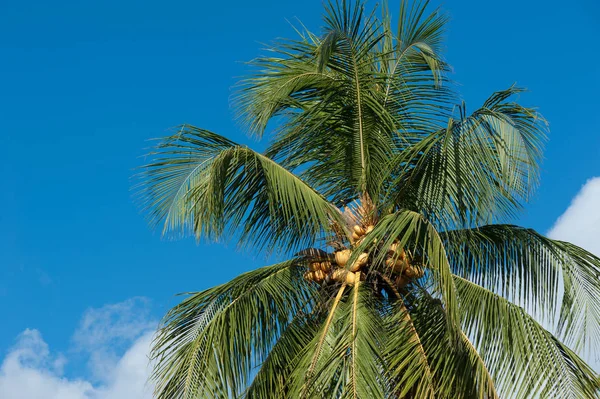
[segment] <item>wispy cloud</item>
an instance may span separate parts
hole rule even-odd
[[[124,353],[128,347],[145,333],[154,330],[157,322],[150,320],[148,302],[146,298],[135,297],[116,304],[111,304],[95,309],[88,309],[84,314],[76,331],[73,336],[74,349],[89,356],[88,365],[94,381],[105,382],[112,374],[121,358],[120,354]]]
[[[599,256],[600,256],[600,177],[594,177],[586,182],[577,195],[576,195],[567,209],[557,220],[548,233],[549,238],[558,239],[571,242]]]
[[[153,332],[156,325],[149,317],[147,300],[140,298],[134,298],[123,302],[89,310],[85,313],[77,330],[73,336],[73,353],[82,354],[87,357],[90,378],[67,378],[63,372],[63,367],[68,360],[64,355],[53,353],[39,331],[34,329],[27,329],[20,334],[15,345],[3,360],[0,366],[0,398],[5,399],[151,399],[152,387],[147,381],[150,370],[148,355]]]

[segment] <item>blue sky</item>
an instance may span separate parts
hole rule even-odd
[[[186,122],[218,132],[240,142],[251,143],[234,123],[229,101],[235,81],[247,71],[244,62],[261,53],[261,43],[295,35],[289,23],[297,17],[316,32],[320,28],[321,1],[229,1],[225,3],[198,1],[29,1],[3,0],[0,4],[0,210],[0,311],[3,321],[0,330],[0,360],[20,342],[23,331],[38,331],[54,353],[66,354],[65,375],[93,379],[89,366],[90,351],[77,350],[75,334],[83,328],[85,312],[141,297],[146,321],[157,320],[176,300],[175,293],[206,288],[267,262],[261,254],[235,252],[235,245],[197,244],[193,240],[167,241],[150,231],[132,201],[130,177],[142,162],[149,139],[166,135],[170,127]],[[567,2],[509,0],[502,2],[432,1],[450,15],[445,52],[468,108],[475,108],[494,91],[504,89],[515,82],[531,91],[521,96],[521,103],[537,106],[550,123],[551,132],[538,193],[519,222],[543,232],[548,231],[589,178],[600,176],[599,61],[600,7],[593,0],[575,0]],[[147,330],[147,322],[139,322],[139,337]],[[390,1],[390,10],[395,11],[399,2]],[[118,315],[129,324],[133,316]],[[121,341],[132,344],[134,337]]]

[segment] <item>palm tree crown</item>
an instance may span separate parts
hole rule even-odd
[[[535,231],[508,224],[531,195],[537,183],[546,125],[540,114],[511,100],[521,89],[513,87],[495,93],[470,115],[460,102],[447,75],[449,68],[439,54],[446,17],[438,11],[426,12],[426,3],[401,4],[398,29],[394,31],[385,5],[381,17],[365,12],[362,3],[327,3],[322,34],[316,35],[302,27],[296,40],[280,41],[271,47],[271,56],[253,60],[254,74],[242,81],[236,101],[240,119],[251,134],[261,137],[268,131],[268,149],[261,154],[214,133],[188,125],[162,141],[143,170],[139,194],[152,223],[164,225],[164,231],[211,239],[232,238],[262,251],[293,254],[288,261],[250,271],[225,284],[191,294],[167,314],[153,345],[157,398],[481,398],[600,398],[598,375],[577,355],[585,351],[600,353],[600,259],[574,245],[544,237]]]

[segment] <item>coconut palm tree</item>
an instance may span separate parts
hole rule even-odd
[[[512,98],[523,90],[513,87],[495,93],[470,114],[459,100],[440,51],[446,17],[438,11],[426,12],[426,3],[401,4],[398,29],[393,28],[385,5],[381,17],[365,12],[363,4],[344,2],[325,5],[323,34],[315,35],[302,26],[295,40],[279,41],[270,48],[270,55],[252,61],[252,74],[242,81],[235,101],[243,127],[260,139],[268,132],[268,148],[260,153],[209,131],[186,125],[159,144],[142,173],[140,195],[152,223],[162,225],[165,233],[193,234],[199,239],[233,239],[244,247],[290,260],[246,272],[228,283],[190,294],[167,314],[153,344],[157,398],[575,398],[599,398],[599,378],[578,354],[600,352],[600,259],[571,243],[549,239],[532,230],[508,224],[531,195],[537,183],[546,125],[537,111],[517,104]]]

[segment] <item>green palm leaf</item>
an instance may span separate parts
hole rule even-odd
[[[157,148],[153,162],[147,165],[141,176],[144,180],[140,188],[140,197],[153,223],[164,222],[164,231],[193,232],[199,238],[204,235],[217,240],[225,233],[234,234],[237,230],[241,234],[240,241],[279,250],[310,246],[329,229],[330,223],[339,218],[339,212],[328,201],[295,175],[265,156],[230,141],[214,133],[185,125],[176,135],[166,138]]]
[[[487,100],[482,107],[469,116],[462,115],[458,120],[450,118],[445,128],[424,137],[404,150],[391,165],[390,176],[397,175],[388,191],[391,204],[410,209],[418,209],[445,229],[486,224],[512,217],[528,199],[537,183],[539,162],[544,138],[543,121],[534,111],[505,100],[522,90],[512,87],[505,91],[496,93]],[[399,172],[394,165],[401,165]]]
[[[525,398],[523,397],[600,398],[600,381],[595,373],[571,350],[545,329],[521,308],[486,289],[461,277],[454,276],[459,293],[461,311],[464,316],[465,331],[474,338],[474,343],[482,357],[491,369],[496,384],[502,393],[502,397]]]
[[[209,396],[226,397],[242,392],[248,381],[252,368],[266,358],[275,342],[297,312],[310,308],[314,290],[302,277],[303,268],[292,261],[255,270],[242,275],[228,283],[190,296],[167,314],[154,343],[153,356],[158,362],[153,376],[157,382],[156,392],[159,399],[180,398],[192,398]]]
[[[520,304],[531,310],[535,314],[540,314],[555,328],[560,338],[579,352],[600,353],[600,258],[572,244],[547,238],[532,230],[510,225],[487,225],[476,229],[451,231],[442,236],[444,240],[456,274]]]

